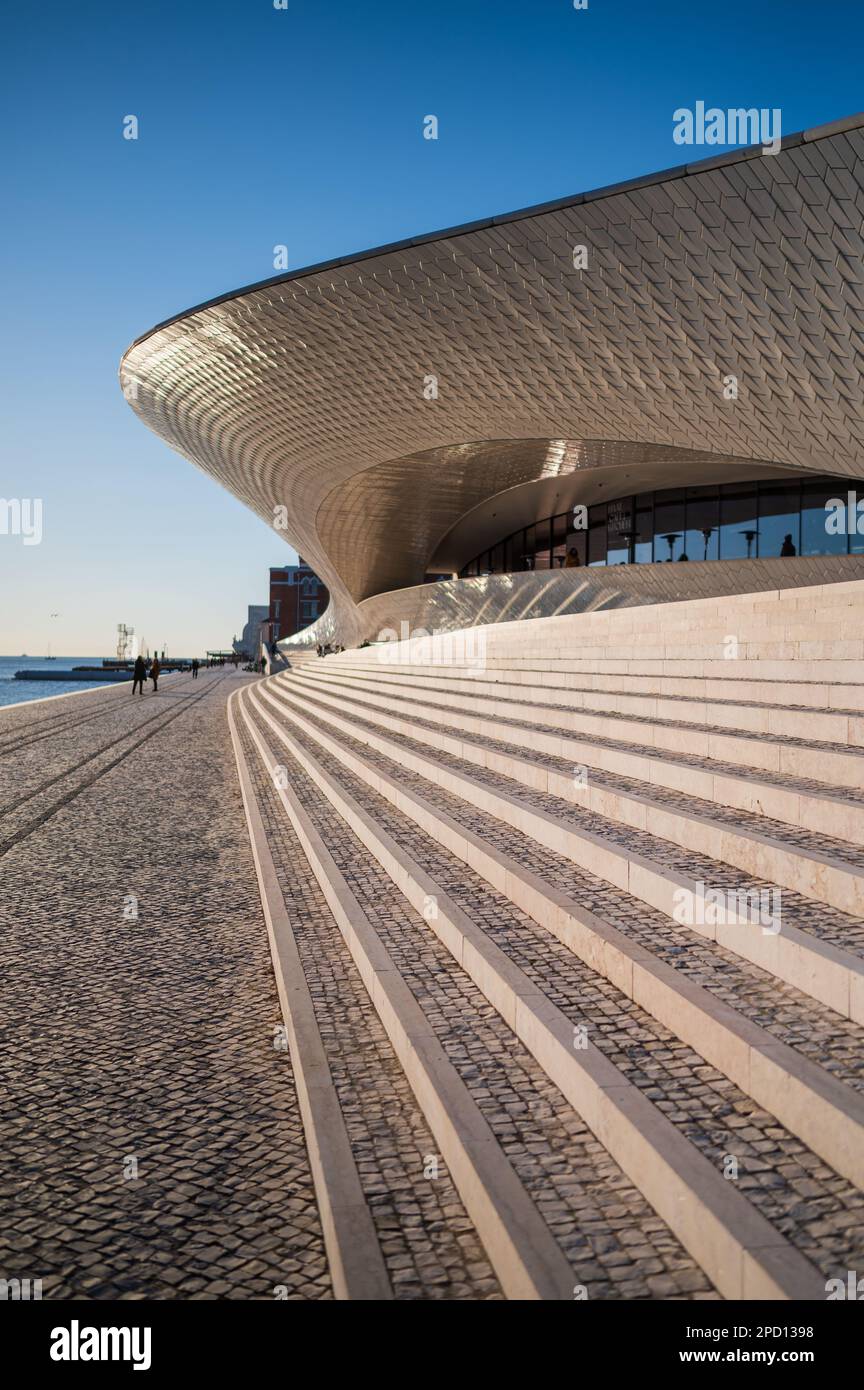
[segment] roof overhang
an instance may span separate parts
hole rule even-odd
[[[861,378],[864,312],[864,117],[786,138],[776,156],[748,149],[641,179],[283,275],[209,302],[158,326],[131,346],[120,365],[124,390],[143,421],[272,524],[322,576],[337,604],[351,605],[383,592],[422,582],[428,567],[463,519],[517,487],[617,467],[644,481],[669,465],[692,472],[692,483],[775,469],[864,476],[864,395]],[[574,247],[587,247],[587,267],[574,269]]]

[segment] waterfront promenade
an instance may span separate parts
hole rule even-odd
[[[0,1058],[3,1170],[0,1192],[0,1279],[42,1279],[42,1298],[329,1298],[330,1288],[288,1055],[273,1048],[274,1029],[281,1019],[226,719],[226,699],[250,678],[206,670],[195,683],[189,676],[170,677],[140,699],[126,687],[0,711],[0,966],[4,1001]]]
[[[45,1298],[823,1300],[856,1279],[864,1250],[864,623],[858,584],[510,624],[485,629],[482,663],[458,661],[444,637],[303,660],[265,680],[218,672],[166,680],[158,696],[113,690],[0,714],[1,967],[7,999],[1,1085],[11,1101],[4,1116],[0,1278],[42,1279]]]

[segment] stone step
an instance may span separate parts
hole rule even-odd
[[[538,741],[537,731],[521,724],[508,725],[465,715],[461,709],[436,706],[407,696],[403,688],[397,698],[346,680],[319,676],[312,683],[316,696],[330,697],[332,708],[358,713],[360,717],[477,766],[490,768],[532,789],[549,793],[617,822],[653,834],[850,914],[864,915],[864,852],[823,836],[790,836],[783,824],[760,825],[758,816],[751,816],[746,825],[728,815],[724,820],[710,803],[662,791],[656,787],[616,785],[586,773],[575,776],[573,762],[547,755],[543,762],[514,754],[507,745],[533,749]],[[854,809],[864,816],[864,804]]]
[[[651,1273],[670,1282],[677,1296],[711,1292],[708,1282],[607,1154],[597,1145],[503,1018],[489,1019],[485,998],[443,946],[430,936],[425,918],[408,904],[398,907],[399,893],[346,823],[340,827],[329,804],[284,747],[276,746],[271,727],[252,701],[240,711],[269,781],[298,840],[392,1046],[507,1297],[572,1299],[579,1283],[591,1297],[623,1296],[651,1297]],[[587,1204],[572,1189],[576,1173],[592,1188],[588,1230],[605,1238],[606,1251],[618,1256],[613,1274],[593,1267],[579,1223]],[[434,1154],[417,1154],[418,1183]]]
[[[708,758],[770,774],[787,775],[854,791],[864,791],[864,749],[786,736],[738,732],[705,724],[676,722],[658,717],[637,717],[611,710],[601,713],[586,709],[538,706],[523,700],[506,702],[508,717],[559,731],[635,745],[639,748]],[[454,694],[449,700],[457,708],[478,708],[476,696]],[[485,708],[503,709],[500,703]]]
[[[823,1267],[815,1232],[804,1233],[793,1220],[783,1223],[789,1245],[782,1252],[773,1249],[773,1237],[758,1250],[737,1230],[767,1210],[759,1182],[748,1186],[744,1206],[728,1199],[743,1197],[706,1156],[718,1154],[716,1133],[699,1136],[714,1102],[702,1099],[695,1109],[683,1097],[695,1086],[701,1097],[714,1072],[691,1063],[678,1051],[674,1085],[682,1088],[672,1106],[663,1103],[663,1079],[637,1079],[638,1097],[626,1090],[627,1076],[608,1073],[610,1042],[601,1020],[636,1019],[666,1048],[695,1047],[727,1076],[737,1071],[752,1093],[763,1092],[780,1124],[766,1116],[772,1135],[782,1134],[783,1111],[860,1179],[861,1099],[851,1089],[675,971],[563,892],[548,889],[541,878],[465,823],[482,823],[473,807],[457,822],[439,807],[440,795],[415,791],[416,778],[389,763],[305,711],[309,700],[286,700],[283,683],[258,686],[249,700],[260,718],[321,789],[493,1005],[507,1021],[727,1297],[748,1297],[748,1269],[770,1296],[790,1296],[789,1244]],[[723,1114],[752,1104],[725,1081]],[[860,1196],[844,1186],[837,1220],[845,1223]],[[574,1029],[590,1015],[588,1050],[573,1050]],[[770,1170],[782,1187],[788,1180],[779,1163]],[[802,1156],[804,1169],[827,1176],[825,1170]],[[603,993],[596,1013],[589,981]],[[614,1052],[628,1072],[628,1048]],[[647,1105],[646,1085],[663,1110]],[[841,1178],[828,1178],[836,1201]],[[668,1015],[679,1041],[660,1019]],[[793,1209],[801,1214],[800,1196],[792,1196]],[[762,1123],[752,1111],[747,1124]],[[776,1214],[776,1191],[769,1200]]]
[[[322,1219],[342,1217],[348,1240],[334,1248],[333,1233],[327,1232],[326,1244],[334,1285],[340,1285],[340,1251],[344,1251],[367,1281],[374,1274],[379,1250],[386,1266],[387,1290],[374,1295],[416,1298],[467,1297],[475,1300],[504,1296],[479,1237],[445,1165],[434,1184],[420,1184],[424,1156],[438,1153],[437,1145],[326,899],[262,761],[241,702],[237,709],[237,732],[276,875],[262,901],[268,914],[281,893],[299,955],[300,974],[281,977],[286,962],[282,949],[274,963],[288,1040],[306,1050],[311,1027],[297,1027],[298,996],[308,989],[324,1058],[312,1046],[303,1060],[310,1103],[316,1103],[323,1121],[304,1130],[313,1165],[326,1181],[330,1196],[316,1185],[316,1198],[323,1200]],[[339,1131],[345,1128],[362,1190],[360,1203],[346,1187],[336,1161]],[[334,1084],[335,1100],[328,1098],[328,1078]]]
[[[487,695],[472,701],[473,683],[452,682],[459,698],[455,703],[450,691],[441,691],[434,712],[421,717],[529,750],[535,759],[572,778],[574,766],[591,768],[756,815],[859,846],[864,842],[864,794],[849,788],[830,790],[819,782],[776,772],[759,774],[710,756],[658,748],[648,752],[621,737],[563,738],[537,722],[533,705],[529,716],[521,719],[508,712],[511,688],[504,688],[500,704]],[[418,700],[430,709],[429,693],[439,693],[428,681],[412,677],[398,684],[389,673],[381,680],[376,669],[358,673],[335,666],[325,671],[306,672],[317,681],[359,691],[375,689],[395,701],[410,702]],[[532,785],[544,787],[542,773],[538,773]],[[492,717],[471,711],[487,709]]]
[[[228,718],[261,899],[267,926],[274,971],[286,1032],[334,1292],[338,1299],[382,1300],[393,1297],[378,1237],[363,1191],[291,921],[282,892],[235,717],[238,698],[236,691],[228,701]]]
[[[542,674],[591,675],[681,680],[698,679],[780,683],[863,686],[864,682],[864,661],[793,659],[771,660],[746,658],[739,652],[736,658],[694,658],[692,652],[677,658],[647,658],[642,656],[600,660],[571,655],[534,657],[515,652],[499,656],[479,647],[476,633],[466,634],[464,645],[476,654],[467,658],[450,654],[458,650],[459,633],[445,639],[436,637],[429,656],[424,655],[426,639],[418,639],[414,644],[394,642],[379,649],[391,663],[418,662],[426,666],[468,666],[488,672],[524,670]],[[344,653],[325,661],[351,665],[354,653]],[[565,649],[571,652],[580,648],[576,637]],[[358,654],[368,660],[365,649],[359,649]]]
[[[785,988],[787,1008],[790,996],[794,996],[797,1013],[794,1036],[813,1035],[819,1031],[817,1016],[823,1019],[820,1047],[828,1052],[832,1048],[825,1030],[842,1029],[847,1062],[835,1056],[833,1062],[835,1072],[842,1072],[847,1082],[853,1085],[860,1084],[854,1063],[850,1067],[848,1058],[858,1056],[864,1033],[856,1023],[842,1023],[827,1010],[821,1010],[799,992]],[[531,866],[536,858],[536,847],[520,833],[493,830],[491,837],[491,860],[496,871],[494,881],[511,896],[511,890],[521,875],[520,863],[525,863],[528,871],[524,876],[528,893],[538,888],[538,875]],[[701,975],[706,976],[711,968],[715,970],[714,984],[727,1003],[730,978],[735,975],[740,986],[738,997],[745,1002],[750,994],[759,992],[759,983],[770,992],[777,990],[777,982],[768,975],[737,963],[729,953],[713,943],[698,942]],[[445,824],[461,811],[463,820],[458,827],[459,844],[463,837],[472,836],[475,850],[490,856],[490,846],[483,843],[482,819],[478,820],[473,806],[467,811],[453,796],[434,792],[419,783],[420,778],[411,779],[412,797],[423,806],[424,814],[436,816],[435,806],[449,806],[442,814]],[[621,931],[611,926],[608,916],[603,923],[599,941],[594,942],[585,958],[596,968],[610,971],[609,978],[618,983],[627,978],[627,960],[646,960],[644,948],[634,954],[632,947],[624,948]],[[561,883],[566,893],[577,876],[570,871],[570,865],[558,860],[565,874],[548,882],[548,891],[540,894],[528,911],[558,935],[556,912],[562,900]],[[640,919],[646,918],[644,910],[623,892],[603,892],[604,903],[620,923],[622,910],[636,913]],[[388,760],[379,756],[374,759],[374,775],[396,788],[396,773],[402,779],[401,768],[392,770]],[[337,745],[323,720],[316,728],[307,724],[307,732],[318,741],[329,738],[331,750],[339,746],[340,756],[348,758],[345,739]],[[599,919],[592,913],[584,914],[571,895],[566,899],[568,912],[584,927],[587,919],[590,932]],[[652,925],[652,935],[665,935],[669,940],[686,939],[688,932],[665,925],[661,920]],[[578,902],[595,900],[597,885],[590,882],[590,875],[578,874],[581,885]],[[365,760],[372,757],[359,740],[351,736],[353,765],[368,766]],[[711,1009],[706,1004],[692,1040],[698,1048],[709,1026]],[[682,1000],[673,995],[666,1020],[673,1028],[681,1013]],[[610,934],[621,946],[622,954],[613,967],[609,967],[608,954]],[[261,694],[277,714],[281,714],[281,691],[273,699],[273,687]],[[748,1026],[766,1013],[766,1001],[763,993],[754,1012],[748,1016]],[[832,1157],[844,1171],[848,1170],[849,1158],[836,1150]],[[305,718],[292,710],[286,710],[284,715],[300,728]],[[864,1168],[854,1159],[856,1181],[864,1177]],[[508,858],[501,854],[504,843],[514,852]],[[740,1067],[735,1079],[741,1082],[747,1071]],[[512,856],[521,842],[521,862]],[[723,1066],[722,1052],[713,1061]],[[469,826],[478,824],[479,830],[472,835]],[[502,879],[500,861],[504,857],[504,875]],[[849,1152],[857,1146],[856,1141],[849,1144]],[[430,796],[435,797],[435,805],[430,807]],[[848,1102],[849,1092],[844,1089],[842,1093]],[[698,948],[695,940],[687,950]],[[547,853],[546,861],[555,859]],[[598,964],[601,954],[604,964]],[[813,1136],[819,1142],[818,1132]],[[521,906],[527,905],[518,898]]]
[[[691,633],[683,632],[678,636],[647,634],[641,638],[623,639],[614,642],[594,643],[582,633],[575,644],[569,644],[571,651],[578,652],[578,659],[595,663],[638,660],[659,662],[694,661],[715,662],[719,660],[770,663],[845,664],[847,668],[864,669],[864,639],[838,639],[815,641],[811,630],[809,640],[761,640],[727,632],[708,633],[694,629]],[[549,654],[549,639],[533,641],[524,636],[516,639],[517,645],[512,652],[502,644],[493,648],[489,655],[492,660],[510,660],[516,653],[521,663],[535,662],[539,665],[557,659]]]
[[[864,687],[800,681],[709,679],[699,676],[686,677],[620,676],[584,671],[578,674],[554,671],[539,672],[529,667],[522,670],[504,663],[500,668],[464,665],[395,663],[389,659],[389,649],[383,646],[373,660],[365,649],[312,663],[311,671],[380,674],[399,673],[409,677],[439,676],[473,689],[475,685],[494,690],[500,686],[519,689],[530,685],[532,693],[543,690],[552,702],[566,704],[569,692],[610,692],[616,694],[653,696],[661,699],[728,702],[740,704],[766,704],[798,710],[838,711],[849,716],[857,716],[864,712]]]
[[[864,640],[864,620],[861,609],[850,609],[839,618],[830,614],[801,615],[779,622],[729,612],[713,619],[697,617],[681,621],[675,605],[663,605],[664,613],[651,608],[649,622],[644,621],[649,610],[630,608],[627,623],[610,624],[607,614],[576,614],[560,619],[550,618],[510,624],[502,623],[486,634],[487,645],[495,655],[504,655],[521,648],[524,655],[543,655],[560,638],[565,646],[577,645],[592,652],[620,649],[676,648],[694,641],[701,647],[724,649],[733,637],[741,646],[814,646],[814,656],[824,647],[823,656],[836,659],[861,659],[861,645]]]
[[[770,887],[724,868],[721,875],[711,860],[689,852],[685,854],[653,836],[597,818],[589,829],[584,826],[585,815],[532,791],[515,795],[507,778],[472,766],[439,751],[434,757],[402,736],[384,735],[371,725],[360,726],[355,715],[337,713],[318,700],[314,714],[336,729],[352,735],[390,759],[558,853],[676,920],[689,913],[694,928],[848,1017],[864,1022],[864,958],[834,943],[854,921],[820,906],[813,922],[805,900],[799,916],[809,930],[788,923],[793,912],[787,896],[782,905],[782,922],[765,909]],[[287,700],[300,709],[310,708],[306,683],[294,689],[283,682],[265,692],[266,697]],[[731,888],[717,922],[716,893]],[[834,940],[822,930],[825,921],[833,930]]]
[[[684,693],[660,694],[581,688],[576,682],[551,688],[546,684],[507,680],[503,673],[498,681],[473,680],[469,683],[459,676],[436,668],[401,668],[380,663],[370,666],[351,665],[343,674],[360,679],[410,686],[416,689],[440,691],[459,697],[469,696],[473,703],[464,707],[493,712],[503,701],[512,700],[534,706],[549,706],[561,710],[599,711],[750,733],[864,748],[864,713],[815,708],[799,709],[782,704],[750,703],[737,699],[695,698]],[[338,672],[339,668],[326,668],[326,663],[311,662],[304,669],[307,675],[318,677]]]

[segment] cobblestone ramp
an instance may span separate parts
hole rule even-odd
[[[225,716],[226,697],[244,679],[204,673],[197,682],[177,678],[141,699],[119,690],[0,713],[0,841],[25,828],[0,859],[0,968],[3,1002],[0,1090],[3,1095],[3,1161],[0,1182],[0,1277],[42,1279],[44,1299],[330,1298],[332,1291],[289,1057],[272,1045],[281,1019]],[[29,792],[9,817],[1,812]]]

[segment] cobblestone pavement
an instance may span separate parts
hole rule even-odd
[[[395,1296],[400,1299],[502,1298],[500,1288],[394,1051],[249,734],[241,723],[239,733],[315,1011],[316,1019],[347,1130],[363,1193],[366,1198]],[[349,883],[354,893],[370,871],[359,841]],[[430,1159],[437,1163],[437,1177],[425,1176]],[[291,767],[291,786],[299,792],[295,779],[296,764]],[[335,844],[325,831],[331,854]],[[281,751],[276,763],[286,764]]]
[[[829,1278],[864,1258],[864,1194],[839,1175],[742,1091],[539,926],[346,769],[345,765],[285,717],[285,727],[431,874],[574,1023],[587,1026],[593,1042],[719,1169],[730,1154],[739,1164],[738,1190]],[[473,807],[341,732],[336,733],[306,708],[304,717],[370,764],[380,768],[555,886],[574,892],[574,866],[491,817],[479,816]],[[585,907],[603,912],[602,891],[577,895]]]
[[[2,1148],[0,1183],[0,1278],[43,1279],[43,1298],[329,1298],[331,1291],[289,1058],[273,1047],[273,1030],[281,1019],[225,713],[226,695],[246,678],[204,672],[198,682],[176,677],[140,699],[121,689],[0,712],[0,808],[27,797],[0,825],[0,921]]]
[[[543,1072],[540,1066],[416,912],[412,911],[392,881],[265,724],[253,714],[253,719],[278,764],[286,767],[291,784],[412,994],[573,1268],[574,1279],[592,1299],[717,1298],[708,1279]],[[421,1149],[415,1146],[410,1188],[415,1204],[433,1201],[442,1179],[418,1180]],[[270,823],[267,828],[271,846],[280,826]],[[259,800],[269,793],[259,773]],[[325,955],[332,962],[337,955],[330,944]]]

